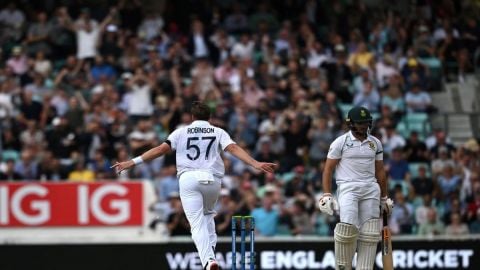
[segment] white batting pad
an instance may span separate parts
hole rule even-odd
[[[358,229],[353,225],[345,223],[337,223],[334,231],[335,249],[335,256],[336,270],[348,270],[352,269],[352,263],[353,257],[355,253],[358,233]]]
[[[357,261],[356,270],[369,270],[373,269],[376,254],[377,246],[381,236],[380,232],[381,228],[380,224],[379,219],[370,219],[363,224],[360,230],[358,241]]]

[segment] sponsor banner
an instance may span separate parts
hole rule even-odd
[[[431,242],[413,241],[393,243],[393,257],[395,270],[404,269],[477,269],[480,264],[480,241],[439,241]],[[335,260],[333,242],[296,242],[264,242],[256,243],[255,258],[257,269],[335,269]],[[189,249],[190,245],[170,245],[165,252],[165,263],[170,267],[167,269],[202,269],[199,259],[194,249]],[[216,255],[221,269],[230,269],[232,264],[232,255],[231,251],[221,252],[221,250],[227,250],[231,245],[219,245]],[[375,262],[375,269],[382,269],[382,256],[379,248],[378,250]],[[240,257],[239,248],[237,248],[237,269],[240,265]],[[246,269],[250,261],[248,251],[246,257]]]
[[[0,227],[60,226],[134,226],[143,224],[143,192],[142,183],[138,182],[121,183],[111,182],[98,182],[96,183],[0,183]]]
[[[118,244],[32,245],[0,245],[0,269],[82,269],[97,270],[114,269],[118,270],[127,269],[137,269],[148,270],[169,269],[200,270],[202,267],[193,243],[184,241],[180,242],[171,241],[164,243],[124,244]],[[467,269],[478,270],[480,263],[480,240],[459,241],[401,241],[393,243],[394,266],[396,270],[431,269]],[[262,241],[256,243],[256,269],[328,269],[333,270],[335,262],[333,247],[333,242],[304,241],[292,238],[292,241]],[[226,241],[217,246],[216,257],[222,269],[231,269],[231,244]],[[380,251],[376,258],[375,269],[382,269]],[[63,256],[44,256],[44,254],[60,254]],[[238,267],[240,258],[237,253]]]

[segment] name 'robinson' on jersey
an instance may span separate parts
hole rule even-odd
[[[224,174],[224,164],[219,151],[224,151],[226,147],[234,142],[226,131],[221,128],[212,125],[207,121],[197,120],[184,127],[177,129],[168,136],[167,141],[172,149],[176,151],[177,173],[178,176],[187,171],[205,171],[221,178]]]

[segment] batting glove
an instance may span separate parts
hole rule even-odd
[[[335,198],[333,198],[332,194],[328,193],[326,193],[322,195],[323,196],[319,199],[318,206],[320,211],[329,215],[333,215],[335,210],[338,210],[338,204]]]
[[[381,210],[382,213],[386,212],[388,216],[390,216],[392,212],[393,206],[394,208],[394,203],[392,199],[391,199],[386,196],[385,196],[383,197],[382,197],[380,202]]]

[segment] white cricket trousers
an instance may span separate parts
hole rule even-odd
[[[369,219],[379,218],[380,214],[380,187],[377,182],[370,181],[372,182],[352,181],[354,182],[346,182],[338,183],[337,194],[340,216],[340,222],[352,224],[359,228]]]
[[[217,241],[214,218],[215,214],[214,207],[218,199],[221,187],[221,179],[209,173],[197,171],[189,171],[181,174],[179,178],[179,184],[180,196],[184,211],[189,222],[191,229],[192,238],[197,249],[203,268],[210,258],[215,259],[214,251]]]

